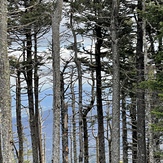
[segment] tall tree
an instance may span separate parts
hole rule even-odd
[[[131,119],[132,131],[132,163],[136,163],[137,159],[137,125],[136,110],[135,99],[133,96],[131,100],[130,115]]]
[[[0,127],[2,137],[1,141],[2,145],[1,144],[2,150],[2,156],[3,158],[1,159],[2,163],[12,163],[13,159],[12,152],[12,136],[11,117],[11,106],[10,87],[10,73],[8,56],[7,49],[7,44],[8,46],[7,39],[7,0],[1,0],[0,3],[0,99],[1,123],[1,129]]]
[[[87,117],[88,113],[90,112],[94,105],[95,99],[94,87],[95,87],[94,71],[93,69],[91,72],[92,83],[91,90],[91,97],[90,104],[87,106],[86,107],[83,111],[83,117],[82,115],[83,121],[83,129],[84,135],[83,133],[84,139],[84,163],[89,163],[89,134],[88,130]],[[92,62],[92,59],[91,60]]]
[[[61,116],[62,132],[62,162],[64,163],[68,163],[69,159],[68,158],[69,151],[68,153],[69,150],[68,143],[68,106],[65,102],[65,83],[64,79],[65,81],[64,75],[69,62],[70,61],[67,61],[64,66],[60,76],[61,76],[61,80],[60,78],[61,84]]]
[[[139,87],[139,85],[143,80],[144,82],[144,62],[143,43],[143,33],[142,26],[143,20],[140,11],[142,11],[142,1],[140,0],[138,0],[137,9],[138,7],[137,20],[137,43],[136,48],[137,68],[137,83],[138,87],[137,89],[137,93],[136,97],[137,97],[136,101],[137,111],[137,151],[138,149],[137,158],[137,163],[143,162],[144,163],[146,162],[146,148],[145,129],[145,109],[144,94],[144,90]]]
[[[123,162],[128,163],[128,150],[127,135],[127,122],[126,118],[127,120],[127,116],[126,111],[127,113],[126,108],[125,93],[122,91],[121,95],[122,93],[122,136],[123,150]]]
[[[98,125],[98,129],[99,147],[99,163],[105,163],[105,147],[104,130],[103,113],[102,96],[102,83],[101,79],[102,77],[101,72],[102,68],[101,63],[101,51],[102,41],[103,43],[102,37],[101,24],[97,23],[95,27],[96,37],[97,40],[95,46],[95,51],[96,69],[96,87],[97,105],[97,109]]]
[[[39,74],[38,76],[39,65],[41,64],[38,58],[38,49],[37,44],[38,46],[37,40],[37,36],[38,32],[37,27],[35,27],[34,32],[34,64],[35,62],[34,67],[34,93],[35,109],[35,119],[36,127],[36,131],[35,131],[37,135],[37,146],[38,150],[39,162],[42,163],[44,162],[44,154],[42,142],[42,135],[40,127],[41,127],[40,124],[41,124],[40,119],[39,101]]]
[[[111,19],[111,31],[112,49],[113,68],[113,84],[112,107],[112,144],[111,149],[112,147],[112,154],[111,152],[112,158],[111,156],[112,160],[110,160],[114,163],[118,163],[120,160],[120,75],[119,77],[120,71],[119,59],[118,42],[118,34],[117,36],[118,30],[118,23],[119,5],[119,1],[117,0],[112,0],[112,4]]]
[[[95,54],[96,72],[96,95],[97,111],[98,129],[98,138],[99,148],[98,154],[99,152],[99,157],[98,159],[99,163],[104,163],[106,162],[105,153],[105,146],[104,129],[104,123],[103,110],[102,93],[102,76],[101,74],[102,70],[101,57],[102,53],[101,50],[103,42],[103,38],[102,25],[100,18],[101,18],[101,9],[102,5],[101,5],[99,0],[95,0],[97,1],[94,1],[95,9],[95,16],[96,18],[94,30],[96,39],[95,46]]]
[[[19,150],[18,161],[19,163],[23,163],[24,162],[24,158],[23,151],[24,153],[23,144],[23,127],[22,123],[21,108],[21,76],[20,78],[21,72],[20,67],[18,67],[17,74],[16,89],[16,109],[17,125],[18,138],[19,142]]]
[[[60,41],[59,37],[60,31],[60,24],[62,12],[62,7],[63,1],[61,0],[57,0],[55,3],[53,0],[51,17],[52,19],[52,50],[53,68],[53,133],[52,152],[52,163],[59,163],[60,161],[60,114],[61,104],[60,97],[61,99],[60,80]]]
[[[83,89],[82,82],[82,73],[81,62],[79,58],[78,57],[78,53],[77,40],[77,36],[76,32],[73,27],[73,10],[72,8],[72,12],[70,16],[70,23],[73,36],[74,41],[73,45],[74,55],[74,60],[77,68],[78,78],[78,82],[79,100],[78,105],[79,103],[79,148],[80,146],[79,151],[80,151],[79,154],[79,163],[82,163],[83,161],[83,124],[82,113],[83,109],[82,102],[83,104],[83,100],[82,96],[83,97],[82,93]]]
[[[38,161],[38,149],[37,142],[36,127],[35,114],[34,107],[33,86],[33,74],[32,63],[33,65],[32,58],[32,37],[31,30],[32,29],[28,28],[26,34],[27,44],[26,42],[27,54],[27,62],[28,64],[26,66],[26,77],[27,89],[28,99],[29,111],[30,121],[29,119],[30,125],[31,134],[32,144],[33,160],[34,163],[37,163]]]
[[[148,148],[147,154],[149,162],[160,162],[160,138],[160,127],[159,127],[161,120],[162,122],[162,118],[159,113],[163,111],[162,110],[160,106],[161,104],[162,99],[159,94],[162,94],[162,72],[163,68],[162,61],[162,35],[163,31],[162,30],[162,23],[160,23],[162,19],[163,12],[162,7],[162,2],[153,0],[149,2],[147,0],[145,4],[143,2],[143,5],[145,12],[143,10],[144,16],[144,26],[143,31],[145,31],[146,35],[144,33],[144,39],[148,45],[149,46],[144,46],[145,54],[145,63],[150,60],[144,69],[146,74],[145,75],[146,79],[145,83],[146,87],[146,100],[145,98],[147,108],[146,109],[148,129],[147,131],[148,141]],[[146,39],[150,40],[149,41],[149,42],[145,40]]]
[[[72,112],[72,135],[73,149],[73,158],[74,162],[77,162],[77,147],[76,132],[76,117],[75,104],[76,98],[74,88],[75,90],[74,85],[74,84],[72,81],[70,85],[71,98],[72,104],[71,102]],[[73,75],[74,71],[72,68],[72,73]],[[72,80],[72,74],[71,76],[71,82]]]

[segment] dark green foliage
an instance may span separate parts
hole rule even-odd
[[[27,29],[32,26],[38,29],[41,29],[43,26],[49,28],[47,27],[51,25],[51,18],[47,11],[50,12],[50,8],[51,8],[49,3],[37,3],[33,5],[32,4],[28,4],[28,5],[24,2],[23,4],[28,6],[18,6],[21,4],[19,3],[14,3],[13,0],[10,4],[9,2],[9,13],[8,26],[8,30],[13,32],[16,30],[23,31],[21,30]],[[16,6],[20,7],[15,12],[15,6]]]

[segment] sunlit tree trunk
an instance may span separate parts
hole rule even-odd
[[[51,15],[52,17],[52,50],[53,68],[53,133],[52,152],[52,163],[60,163],[60,115],[61,103],[60,96],[61,98],[60,81],[60,41],[59,37],[61,16],[62,12],[62,6],[63,2],[62,0],[58,0],[55,2],[53,1],[54,5],[53,3],[52,9],[53,11]]]
[[[4,158],[1,158],[2,163],[12,163],[13,159],[12,144],[12,138],[11,111],[11,106],[10,87],[10,73],[8,56],[7,51],[7,0],[1,0],[0,3],[0,108],[1,116],[0,114],[1,121],[1,125],[0,127],[2,139],[1,138],[2,157]]]

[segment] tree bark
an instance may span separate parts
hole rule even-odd
[[[83,108],[82,103],[82,75],[81,66],[81,62],[77,59],[77,55],[75,57],[75,62],[77,67],[78,73],[78,81],[79,89],[78,87],[79,93],[79,144],[80,148],[79,157],[79,163],[82,163],[83,161],[83,123],[82,112]],[[75,46],[77,47],[77,43]],[[74,53],[78,54],[76,52]]]
[[[122,92],[122,135],[123,149],[123,162],[128,163],[128,149],[127,134],[127,123],[126,118],[127,120],[126,115],[127,117],[126,112],[126,108],[125,95],[123,91]]]
[[[91,110],[93,107],[95,99],[94,89],[95,85],[94,75],[94,71],[92,69],[91,73],[92,81],[91,95],[91,99],[90,104],[86,107],[87,108],[83,110],[83,117],[82,115],[83,120],[83,124],[84,138],[84,163],[89,163],[89,143],[88,136],[89,138],[88,134],[88,130],[87,119],[87,115]],[[91,61],[92,63],[92,60]]]
[[[18,67],[17,74],[16,90],[16,112],[17,128],[18,137],[19,145],[19,152],[18,163],[23,163],[24,161],[24,156],[23,152],[24,154],[23,141],[23,127],[22,123],[21,108],[21,79],[20,81],[21,69],[20,71]]]
[[[153,122],[151,113],[152,109],[155,106],[152,106],[152,101],[154,101],[154,99],[152,99],[152,95],[153,93],[148,89],[146,89],[145,92],[145,106],[146,110],[147,128],[147,135],[148,141],[147,150],[148,148],[147,154],[148,152],[147,162],[151,163],[154,162],[158,162],[154,160],[154,144],[153,137],[152,124]],[[141,20],[143,20],[142,27],[143,33],[143,37],[144,55],[144,69],[145,79],[146,81],[155,79],[154,78],[154,70],[153,65],[149,65],[148,62],[148,51],[147,47],[146,32],[146,19],[145,17]],[[142,8],[144,14],[146,9],[145,5],[146,1],[147,0],[143,0],[142,3]]]
[[[38,153],[38,157],[39,163],[44,163],[44,155],[45,155],[43,150],[42,137],[42,133],[40,116],[39,103],[39,81],[38,68],[39,64],[40,64],[38,60],[37,47],[37,29],[33,29],[35,30],[34,37],[34,91],[35,107],[35,116],[36,130],[36,134]]]
[[[112,153],[111,151],[112,157],[112,162],[114,163],[118,163],[120,160],[120,78],[119,73],[120,71],[118,46],[118,38],[117,34],[118,30],[118,9],[119,7],[118,0],[112,0],[112,4],[111,21],[111,31],[112,49],[113,67],[113,86],[112,105],[112,147]]]
[[[77,36],[73,26],[73,12],[72,10],[70,17],[70,24],[73,36],[74,41],[73,46],[74,44],[73,48],[75,57],[74,60],[77,68],[78,78],[78,83],[79,99],[78,103],[79,105],[79,163],[83,163],[83,155],[84,153],[83,148],[84,150],[83,145],[83,122],[82,113],[83,109],[82,102],[83,101],[82,98],[82,75],[81,62],[78,58],[78,54],[77,41]]]
[[[88,137],[87,124],[87,119],[86,115],[83,115],[83,128],[84,132],[83,137],[84,135],[84,163],[89,163],[89,158],[88,145]]]
[[[60,115],[61,103],[60,96],[61,98],[60,81],[60,41],[59,36],[60,32],[59,28],[61,19],[62,11],[62,5],[63,1],[62,0],[58,0],[55,2],[53,2],[52,15],[52,47],[53,71],[53,133],[52,152],[52,163],[60,163]]]
[[[144,94],[144,90],[139,88],[139,84],[143,81],[144,81],[144,62],[143,45],[143,37],[142,22],[142,18],[141,13],[138,13],[137,24],[137,43],[136,48],[137,66],[137,86],[138,84],[137,93],[137,114],[137,151],[138,149],[137,158],[137,163],[141,163],[139,162],[145,163],[146,161],[146,146],[145,129],[145,109]],[[142,1],[140,0],[138,0],[138,6],[137,4],[138,11],[142,11]]]
[[[11,111],[11,106],[10,87],[10,73],[8,56],[7,51],[7,0],[1,0],[0,3],[0,105],[1,117],[0,115],[1,121],[1,129],[0,127],[2,137],[1,142],[2,140],[2,159],[2,163],[12,163],[13,159],[12,144],[13,141],[12,136]]]
[[[108,142],[108,147],[109,159],[108,157],[109,163],[111,163],[111,143],[112,145],[111,140],[112,142],[111,137],[111,131],[112,133],[111,124],[111,120],[110,116],[111,118],[110,111],[109,104],[108,106],[107,119],[107,133],[106,137]]]
[[[1,128],[0,131],[0,162],[3,163],[3,159],[2,150],[2,137]],[[0,122],[1,124],[1,119]]]
[[[35,116],[34,105],[34,98],[33,93],[34,95],[33,88],[33,70],[32,53],[32,40],[31,29],[27,29],[26,34],[26,45],[27,57],[26,72],[26,76],[27,90],[28,98],[29,114],[29,120],[31,133],[32,147],[33,163],[38,163],[38,147],[37,143],[36,126]]]
[[[99,157],[99,140],[98,135],[96,138],[95,136],[96,144],[96,163],[100,163],[99,160],[100,160]]]
[[[65,93],[64,87],[65,83],[64,82],[64,72],[67,66],[67,63],[64,67],[64,68],[61,74],[61,116],[62,132],[62,162],[64,163],[68,163],[69,160],[68,159],[69,150],[68,143],[68,106],[69,105],[65,104],[65,96],[64,91]]]
[[[137,161],[137,117],[136,119],[137,115],[135,102],[135,98],[132,98],[131,101],[130,115],[131,119],[132,135],[132,163],[136,163]]]
[[[102,35],[101,28],[100,24],[96,24],[95,29],[97,40],[95,46],[95,51],[96,69],[96,88],[97,106],[97,112],[98,126],[98,130],[99,148],[99,163],[105,163],[105,147],[104,130],[103,114],[102,97],[102,86],[101,77],[102,79],[101,72],[101,49],[100,51],[102,44]]]
[[[72,134],[73,148],[73,159],[74,163],[77,162],[77,150],[76,135],[76,118],[75,103],[75,99],[74,86],[72,82],[70,86],[71,92],[72,98],[71,96],[72,100],[72,105],[71,103],[72,109]],[[71,83],[72,81],[72,75],[71,77]]]

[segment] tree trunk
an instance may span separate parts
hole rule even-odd
[[[17,128],[18,137],[19,145],[19,152],[18,163],[23,163],[24,161],[24,156],[23,152],[24,154],[23,141],[23,128],[22,124],[21,109],[21,84],[20,75],[21,73],[19,69],[17,71],[17,75],[16,90],[16,112]]]
[[[75,58],[75,60],[78,72],[78,81],[79,89],[78,87],[79,91],[79,144],[80,148],[79,157],[79,163],[83,163],[83,125],[82,110],[83,110],[82,103],[82,77],[81,66],[81,62],[77,59],[77,55]],[[76,45],[77,47],[77,44]]]
[[[69,151],[68,142],[68,107],[65,103],[64,106],[61,108],[64,109],[64,114],[61,115],[63,116],[62,119],[63,117],[62,122],[62,153],[63,151],[62,158],[63,159],[62,162],[64,163],[68,163],[69,159],[68,158]]]
[[[95,136],[96,146],[96,163],[100,163],[99,160],[99,140],[98,135],[96,138]]]
[[[3,163],[3,159],[2,150],[2,137],[1,128],[0,131],[0,162]],[[1,119],[0,122],[1,124]]]
[[[86,115],[83,115],[83,124],[84,136],[83,134],[84,138],[84,163],[89,163],[89,159],[88,146],[88,135],[87,124],[87,120]]]
[[[52,163],[60,163],[60,115],[61,103],[60,96],[61,98],[60,81],[60,41],[59,36],[60,32],[59,28],[61,19],[62,11],[62,5],[63,1],[61,0],[57,0],[55,4],[53,4],[52,20],[52,50],[53,68],[53,130],[52,155]]]
[[[139,88],[139,84],[143,81],[144,81],[144,62],[143,45],[143,37],[142,24],[142,20],[141,13],[138,13],[137,26],[137,43],[136,47],[137,65],[137,82],[138,86],[137,91],[137,112],[137,151],[138,149],[137,158],[137,163],[143,162],[141,163],[146,163],[146,147],[145,130],[145,109],[144,94],[144,90]],[[140,0],[138,0],[138,6],[137,4],[138,11],[142,11],[142,1]]]
[[[27,91],[28,97],[29,113],[29,120],[31,133],[32,147],[33,163],[38,163],[38,148],[37,141],[36,128],[35,113],[34,108],[33,85],[33,70],[32,53],[32,38],[31,31],[29,28],[26,32],[26,43],[27,59],[26,69],[27,75],[26,74]]]
[[[68,108],[67,104],[65,104],[64,86],[65,82],[64,84],[64,72],[65,68],[61,74],[61,116],[62,132],[62,162],[64,163],[68,163],[69,160],[68,159],[69,150],[68,143]],[[66,69],[66,66],[65,67]]]
[[[44,163],[44,155],[42,143],[42,135],[40,127],[41,127],[40,117],[39,102],[39,84],[38,67],[39,63],[38,59],[37,48],[37,33],[35,30],[34,37],[34,61],[35,65],[34,66],[34,90],[35,106],[35,116],[36,130],[36,134],[38,153],[38,157],[39,163]]]
[[[113,86],[112,105],[112,154],[112,162],[114,163],[118,163],[120,160],[120,78],[119,74],[120,70],[119,65],[119,61],[118,42],[118,38],[117,34],[118,26],[118,9],[119,7],[118,0],[112,0],[112,5],[111,24],[111,32],[112,48],[113,66]]]
[[[77,162],[77,152],[76,137],[76,120],[75,116],[76,118],[75,103],[75,99],[74,86],[72,82],[70,88],[71,89],[71,93],[72,97],[71,96],[72,100],[72,128],[73,126],[72,131],[72,137],[73,141],[72,139],[73,143],[73,157],[74,163]],[[71,78],[71,83],[72,81],[72,76]]]
[[[89,163],[89,145],[88,141],[89,143],[88,136],[89,138],[88,134],[88,130],[87,125],[88,127],[87,122],[87,115],[91,110],[93,107],[95,99],[94,89],[95,85],[94,75],[94,71],[92,69],[91,73],[92,81],[91,95],[91,99],[90,104],[85,108],[87,109],[83,110],[83,117],[82,115],[83,119],[83,123],[84,139],[84,163]],[[92,63],[92,60],[91,61]]]
[[[146,110],[147,126],[147,133],[148,143],[147,147],[148,151],[147,154],[148,152],[147,162],[151,163],[156,162],[158,162],[154,160],[154,143],[153,139],[152,122],[152,117],[151,113],[152,109],[154,106],[152,106],[152,92],[148,89],[146,89],[145,92],[145,106]],[[143,33],[143,37],[144,55],[144,69],[145,79],[146,81],[150,80],[149,81],[154,79],[154,70],[153,65],[149,65],[148,62],[148,55],[147,48],[146,31],[146,19],[144,16],[143,21],[142,27]],[[146,8],[145,6],[146,0],[143,0],[142,3],[143,14],[144,13],[145,13]]]
[[[79,155],[79,163],[83,163],[83,151],[84,153],[83,148],[83,122],[82,113],[83,109],[82,102],[83,101],[82,98],[82,77],[81,62],[78,58],[77,40],[76,32],[75,31],[73,27],[73,10],[70,17],[70,24],[73,36],[74,42],[73,51],[74,49],[75,59],[74,58],[77,69],[78,77],[78,83],[79,99],[79,103],[78,101],[79,107],[79,152],[80,150]]]
[[[111,125],[111,121],[110,116],[111,118],[109,110],[109,104],[108,106],[107,119],[107,133],[106,137],[108,141],[108,145],[109,159],[108,157],[109,163],[111,163],[111,143],[112,145],[111,140],[112,142],[111,137],[111,131],[112,133]]]
[[[13,159],[12,144],[13,139],[12,138],[12,133],[11,114],[11,106],[10,87],[10,75],[9,62],[7,52],[7,0],[1,0],[0,3],[0,106],[1,116],[0,114],[1,122],[1,129],[0,127],[2,137],[1,142],[2,140],[2,154],[3,158],[1,159],[2,161],[2,163],[12,163]]]
[[[131,119],[132,131],[132,163],[136,163],[137,161],[137,121],[136,117],[137,113],[136,111],[136,107],[134,103],[135,103],[135,97],[134,99],[132,98],[131,102],[130,115]]]
[[[95,51],[96,69],[96,88],[97,106],[97,112],[98,126],[98,130],[99,148],[99,163],[105,163],[105,147],[104,130],[103,114],[102,97],[102,86],[101,77],[102,79],[101,72],[101,51],[100,51],[102,44],[102,35],[100,23],[95,26],[96,38],[97,36],[97,41],[95,45]]]
[[[126,115],[127,117],[126,113],[126,109],[125,96],[124,92],[122,92],[122,135],[123,149],[123,161],[124,163],[128,163],[128,149],[127,134],[127,126]]]

